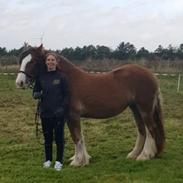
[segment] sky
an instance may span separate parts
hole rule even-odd
[[[25,41],[34,46],[39,46],[41,41],[46,49],[62,49],[68,47],[82,47],[85,45],[104,45],[114,49],[122,42],[129,42],[134,45],[137,49],[144,47],[152,52],[160,45],[167,47],[171,44],[177,48],[183,41],[183,0],[53,0],[55,1],[47,0],[0,0],[0,47],[5,47],[9,50],[15,48],[20,48]]]

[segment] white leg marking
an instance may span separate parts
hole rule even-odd
[[[70,159],[72,160],[71,165],[74,166],[83,166],[89,164],[89,159],[91,158],[88,154],[86,150],[85,144],[83,139],[81,139],[75,146],[75,155]]]
[[[144,147],[141,153],[137,158],[137,160],[148,160],[152,158],[156,155],[157,151],[157,149],[156,144],[154,139],[150,133],[147,127],[145,127],[146,131],[146,138]]]
[[[21,73],[18,73],[16,80],[16,86],[18,87],[22,87],[22,83],[24,87],[26,84],[26,78],[25,74]],[[23,71],[24,73],[27,63],[29,63],[30,62],[32,57],[30,53],[29,55],[28,55],[23,59],[20,67],[20,71]]]
[[[138,158],[137,157],[141,152],[143,148],[145,141],[145,134],[144,136],[139,133],[139,132],[138,130],[138,134],[135,145],[133,149],[127,156],[127,158],[134,159]]]

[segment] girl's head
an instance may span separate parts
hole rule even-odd
[[[48,71],[52,71],[56,70],[57,62],[57,55],[55,53],[51,52],[47,53],[45,60],[46,59],[45,61],[47,68]]]

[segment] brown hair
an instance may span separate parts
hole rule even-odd
[[[57,61],[58,59],[57,53],[56,55],[54,52],[48,52],[45,57],[45,61],[49,55],[51,55],[55,57]]]

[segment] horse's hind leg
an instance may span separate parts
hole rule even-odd
[[[127,158],[136,159],[141,152],[144,146],[145,140],[145,128],[143,120],[139,111],[138,106],[134,103],[135,104],[131,104],[130,107],[134,115],[135,120],[138,130],[138,134],[135,145],[132,151],[128,154]]]
[[[73,115],[68,121],[68,125],[71,135],[73,141],[75,145],[75,155],[70,159],[72,160],[71,165],[74,166],[83,166],[89,164],[89,160],[90,156],[88,154],[86,150],[84,139],[84,137],[81,132],[80,117],[76,115],[75,118]]]
[[[145,142],[143,149],[141,153],[137,158],[137,160],[148,160],[154,157],[157,153],[157,149],[156,145],[155,138],[154,139],[155,135],[153,129],[153,117],[152,112],[144,112],[143,114],[143,118],[145,122],[146,139]]]

